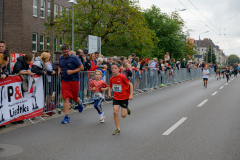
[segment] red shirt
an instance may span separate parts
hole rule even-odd
[[[129,84],[130,80],[127,79],[125,75],[120,74],[117,76],[113,76],[110,80],[110,87],[113,89],[114,93],[113,99],[118,100],[125,100],[129,99],[130,92],[129,91]]]
[[[101,89],[102,88],[104,88],[109,87],[107,83],[106,82],[102,80],[98,81],[94,80],[95,81],[92,81],[90,88],[91,90],[94,86],[95,88],[94,92],[102,92]]]

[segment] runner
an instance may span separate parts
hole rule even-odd
[[[217,81],[219,78],[221,73],[221,69],[220,65],[217,65]]]
[[[95,70],[94,74],[96,79],[97,80],[92,81],[90,88],[91,91],[94,91],[94,106],[100,116],[99,122],[104,123],[105,116],[101,106],[102,102],[104,99],[105,98],[105,94],[103,92],[109,89],[109,87],[107,83],[102,80],[101,81],[102,73],[100,70]]]
[[[79,72],[84,69],[84,68],[81,62],[77,56],[70,53],[70,46],[67,44],[63,44],[61,48],[63,53],[63,54],[59,59],[59,64],[58,75],[61,76],[62,79],[61,84],[61,89],[64,101],[63,105],[65,114],[65,117],[63,121],[62,120],[62,124],[70,123],[70,117],[68,116],[69,112],[70,105],[69,100],[70,98],[74,100],[78,105],[78,107],[80,114],[83,110],[83,107],[81,99],[78,97],[79,89],[79,80],[80,80],[78,72]]]
[[[230,72],[229,68],[227,67],[225,72],[227,80],[228,83]]]
[[[110,80],[110,87],[108,95],[109,93],[109,98],[111,98],[111,94],[113,90],[114,91],[113,102],[113,109],[114,119],[116,127],[117,128],[113,134],[113,135],[117,135],[120,134],[120,130],[119,117],[118,115],[120,107],[121,107],[121,115],[124,119],[128,113],[129,116],[131,113],[131,112],[128,106],[128,100],[132,100],[133,98],[133,86],[131,82],[126,77],[126,76],[119,73],[120,69],[120,65],[118,63],[114,63],[111,67],[113,76]],[[129,90],[129,86],[130,88],[130,93]]]
[[[203,76],[204,87],[207,88],[207,84],[209,72],[208,67],[206,64],[205,67],[203,70],[202,76]]]
[[[225,76],[226,66],[224,64],[222,67],[222,72],[221,70],[223,77],[224,80]]]

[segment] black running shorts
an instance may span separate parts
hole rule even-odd
[[[123,108],[127,109],[128,105],[128,99],[126,100],[117,100],[113,99],[113,105],[119,105]]]
[[[203,81],[208,81],[208,78],[203,78]]]

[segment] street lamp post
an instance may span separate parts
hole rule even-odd
[[[199,34],[199,49],[198,56],[198,60],[199,62],[200,49],[200,35],[204,33],[208,33],[210,31],[206,31]]]
[[[74,5],[79,3],[76,2],[76,0],[71,0],[68,2],[72,4],[72,49],[74,52]]]

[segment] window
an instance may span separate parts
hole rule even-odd
[[[63,8],[63,6],[60,6],[60,16],[62,16]]]
[[[50,39],[51,38],[47,37],[47,48],[49,51],[50,47]]]
[[[51,4],[52,3],[48,2],[48,17],[50,17],[50,13],[51,9],[50,11]]]
[[[60,37],[60,47],[62,47],[63,41],[62,37],[61,39]]]
[[[58,14],[58,5],[56,4],[54,4],[54,18],[56,18]]]
[[[33,0],[33,16],[36,17],[37,17],[37,0]]]
[[[40,35],[40,50],[44,50],[44,36],[42,35]]]
[[[44,19],[45,17],[45,0],[41,0],[41,8],[40,17]]]
[[[69,15],[69,8],[66,8],[66,14]]]
[[[57,51],[57,38],[54,38],[54,51]]]
[[[33,33],[32,38],[32,52],[37,52],[37,34],[35,33]]]

